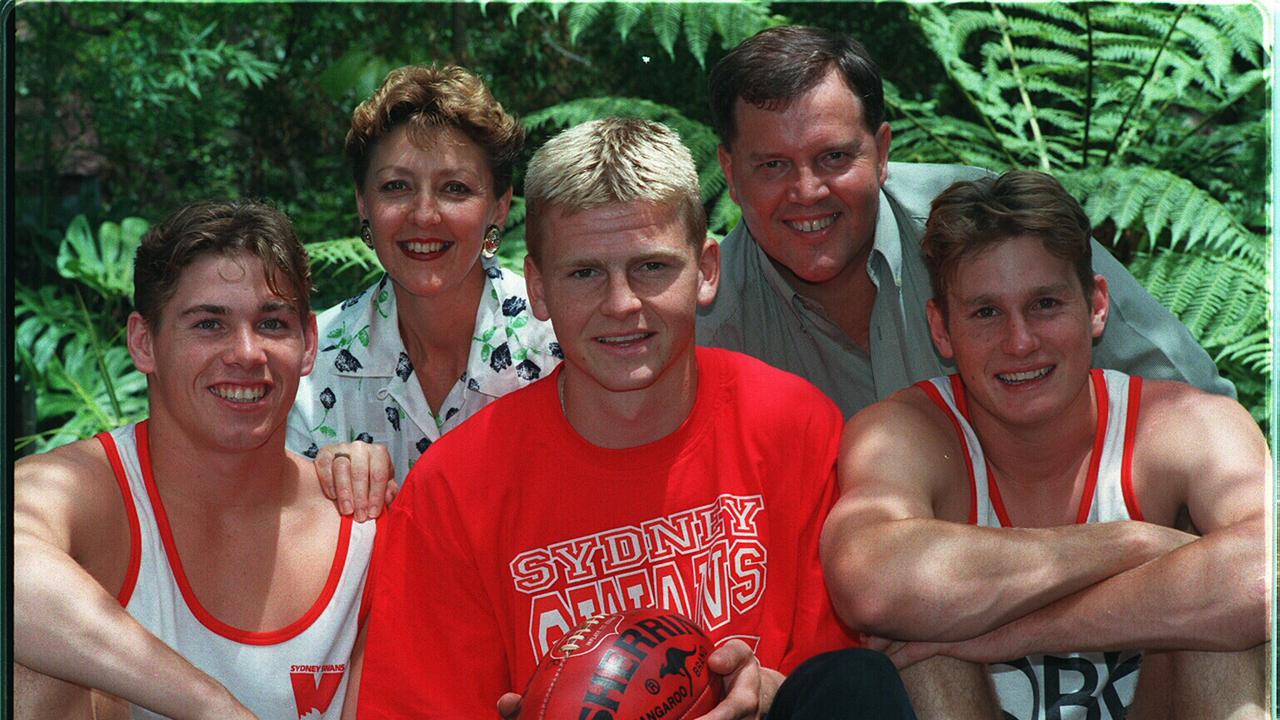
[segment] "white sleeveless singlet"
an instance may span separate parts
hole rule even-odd
[[[127,578],[117,599],[134,618],[198,668],[223,684],[238,700],[260,718],[339,720],[346,690],[348,661],[364,612],[364,588],[376,528],[374,522],[354,523],[347,517],[342,518],[337,545],[326,584],[309,611],[286,627],[266,632],[239,630],[220,621],[203,608],[189,585],[152,475],[146,421],[99,435],[123,495],[131,529],[131,555]],[[156,714],[135,706],[133,718],[159,718]]]
[[[1031,656],[988,665],[1007,720],[1118,720],[1132,702],[1138,679],[1141,654],[1138,650]],[[1131,467],[1142,380],[1114,370],[1092,369],[1091,374],[1099,417],[1089,472],[1076,519],[1076,524],[1143,519],[1132,485]],[[1009,519],[990,467],[970,422],[963,384],[958,374],[916,383],[951,420],[965,451],[971,488],[970,523],[986,527],[1011,527]]]

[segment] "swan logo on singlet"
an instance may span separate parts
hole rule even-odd
[[[516,555],[509,564],[515,589],[529,597],[529,637],[534,655],[539,661],[564,634],[592,615],[645,607],[663,607],[689,617],[710,632],[725,625],[732,617],[748,612],[758,604],[766,587],[766,551],[759,538],[758,517],[764,509],[763,497],[724,494],[708,504],[642,522],[527,550]]]
[[[314,711],[322,715],[327,712],[341,683],[346,668],[346,664],[326,664],[322,665],[291,665],[290,677],[299,719]]]

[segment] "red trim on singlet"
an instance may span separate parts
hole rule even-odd
[[[342,517],[337,546],[327,581],[318,598],[303,616],[289,625],[275,631],[250,631],[237,628],[220,621],[205,609],[190,586],[173,538],[170,525],[151,471],[148,435],[144,426],[140,424],[137,430],[138,453],[145,483],[156,517],[158,530],[176,582],[190,611],[210,631],[239,643],[251,645],[270,645],[285,642],[305,631],[322,613],[331,600],[339,584],[348,551],[352,520],[348,517]]]
[[[1095,493],[1108,420],[1109,396],[1102,369],[1091,369],[1090,374],[1095,392],[1098,417],[1089,471],[1078,509],[1076,524],[1086,524]],[[1003,527],[1013,527],[998,487],[994,470],[984,452],[984,458],[988,479],[988,495],[999,521]],[[972,421],[969,416],[964,393],[964,385],[958,374],[949,376],[957,407],[972,426]]]
[[[364,583],[362,590],[360,607],[358,611],[358,627],[363,628],[371,607],[373,584],[373,578],[377,576],[374,571],[374,558],[378,557],[376,553],[371,555],[367,568]],[[385,537],[385,526],[384,519],[389,508],[384,508],[384,512],[375,520],[375,544],[377,539]]]
[[[142,537],[139,518],[126,473],[113,437],[109,432],[103,432],[96,436],[105,451],[123,498],[130,531],[130,553],[128,569],[122,587],[116,598],[122,607],[126,607],[136,586],[140,570]],[[142,427],[145,421],[137,426]]]
[[[1130,376],[1124,445],[1121,472],[1121,483],[1123,498],[1131,519],[1139,521],[1144,520],[1136,494],[1133,487],[1132,470],[1132,464],[1138,420],[1142,378],[1137,376]]]
[[[961,445],[970,483],[970,499],[969,524],[977,524],[977,497],[976,482],[971,457],[964,432],[958,420],[934,384],[927,380],[916,383],[950,420],[956,432]]]
[[[1097,420],[1093,449],[1086,484],[1083,490],[1075,524],[1086,524],[1095,494],[1109,419],[1109,392],[1102,369],[1093,368],[1090,372],[1096,398]]]

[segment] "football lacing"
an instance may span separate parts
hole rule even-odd
[[[604,621],[609,615],[603,614],[599,614],[590,617],[576,630],[570,634],[561,642],[560,647],[561,651],[571,652],[576,651],[580,644],[594,627]]]

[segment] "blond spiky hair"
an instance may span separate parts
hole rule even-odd
[[[529,252],[535,262],[539,261],[543,218],[553,205],[568,213],[586,210],[606,204],[645,201],[676,206],[689,229],[691,242],[699,247],[706,235],[706,215],[702,204],[696,167],[690,153],[676,132],[659,123],[638,119],[609,117],[577,125],[554,136],[535,153],[527,169],[525,180],[525,198],[527,206],[526,240]]]

